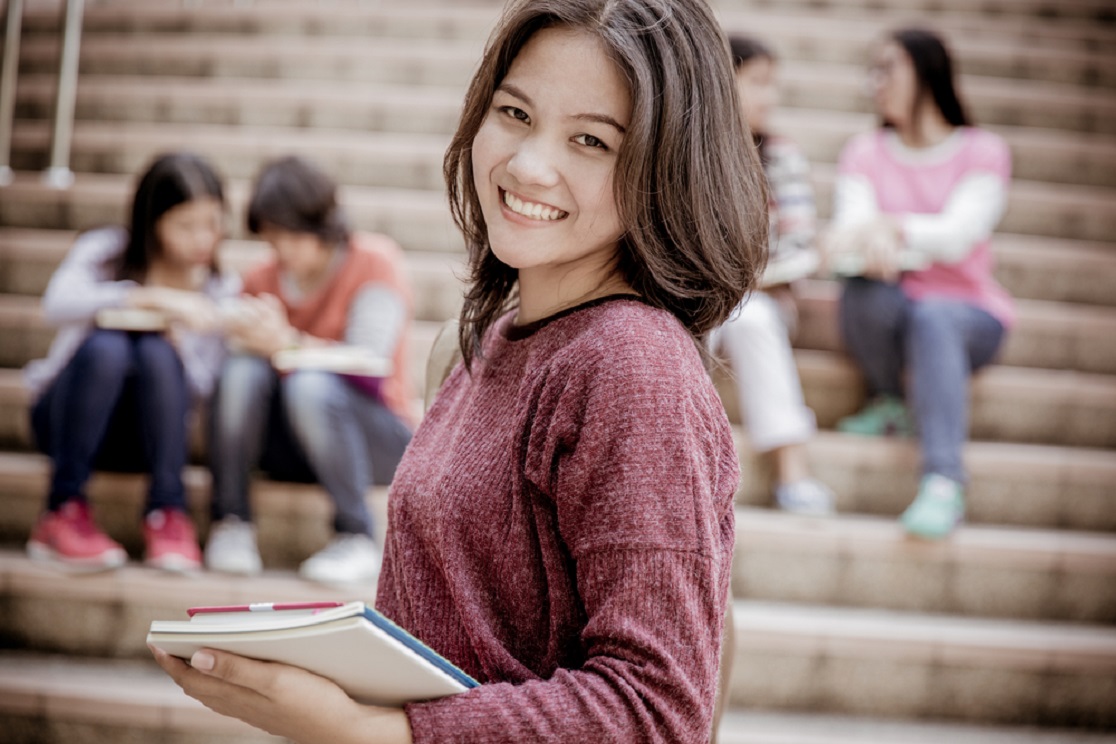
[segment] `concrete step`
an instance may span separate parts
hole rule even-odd
[[[187,696],[151,660],[87,659],[12,651],[0,652],[0,724],[8,744],[56,744],[82,742],[89,744],[118,744],[122,742],[175,742],[179,744],[281,744],[288,740],[266,734],[239,721],[216,714]]]
[[[68,252],[78,234],[74,231],[0,228],[0,293],[40,296],[45,290],[52,274]],[[416,319],[440,322],[458,315],[462,300],[462,287],[460,279],[464,274],[464,254],[459,252],[447,253],[406,251],[405,258],[407,274],[413,291]],[[218,262],[223,270],[241,273],[267,257],[271,251],[265,242],[254,239],[230,239],[223,242],[218,252]],[[1113,261],[1116,266],[1116,252],[1112,252]]]
[[[740,707],[916,718],[930,716],[984,722],[1102,727],[1112,725],[1112,697],[1116,684],[1116,631],[1107,628],[1048,622],[995,620],[738,600],[734,604],[736,640],[731,702]],[[131,655],[142,656],[144,631],[152,617],[176,617],[188,605],[286,598],[276,591],[284,581],[232,579],[208,575],[193,579],[169,577],[138,567],[77,579],[31,563],[17,553],[6,551],[0,554],[10,612],[4,616],[24,632],[24,647],[45,648],[50,642],[70,646],[69,653],[119,655],[131,646]],[[299,597],[318,598],[322,593],[304,583]]]
[[[999,525],[1116,533],[1116,454],[1109,450],[975,441],[965,445],[964,457],[970,480],[966,493],[968,522],[977,525]],[[917,444],[910,440],[866,439],[822,430],[806,447],[812,473],[835,489],[839,513],[896,517],[915,496],[920,471]],[[27,452],[31,441],[24,430],[16,443],[6,438],[0,456],[0,493],[7,495],[11,508],[0,530],[0,540],[22,541],[30,531],[49,483],[49,462],[45,456]],[[88,492],[97,503],[126,504],[112,507],[114,529],[122,535],[134,530],[135,515],[141,509],[145,482],[141,476],[104,472],[95,474]],[[768,463],[753,452],[742,429],[737,428],[736,440],[744,480],[736,498],[742,506],[769,507],[771,487]],[[282,507],[272,517],[279,521],[295,517],[295,512],[283,511],[292,499],[307,498],[309,504],[322,496],[300,497],[292,494],[318,493],[318,488],[261,481],[255,499],[259,509],[275,505]],[[26,429],[26,396],[6,371],[0,381],[0,419],[6,428]],[[209,475],[205,467],[191,465],[184,477],[198,519],[204,524],[209,497]],[[275,563],[298,562],[311,548],[303,541],[280,542],[264,549]],[[276,527],[268,531],[283,537],[294,527]],[[138,536],[132,536],[129,544],[138,551]],[[323,539],[324,532],[314,532],[315,539]]]
[[[0,447],[27,449],[33,446],[27,419],[27,409],[30,404],[29,393],[23,384],[21,365],[0,366]],[[415,321],[409,334],[407,350],[409,355],[412,386],[416,396],[413,413],[414,420],[421,420],[422,400],[419,394],[425,387],[425,367],[434,339],[442,326],[441,322]],[[5,297],[0,294],[0,337],[6,340],[0,347],[0,357],[6,353],[20,353],[19,349],[28,350],[23,344],[35,334],[27,335],[27,323],[37,323],[38,310],[34,307],[11,313],[4,312]],[[200,461],[204,456],[203,428],[199,427],[193,433],[191,444],[191,455]],[[33,351],[33,358],[42,358],[45,348]],[[5,328],[1,322],[5,317],[13,324]]]
[[[1114,744],[1116,735],[1073,729],[1010,726],[968,725],[950,722],[909,721],[812,713],[780,713],[750,710],[728,710],[723,718],[719,741],[723,744],[940,744],[945,741],[954,744]]]
[[[1106,533],[983,525],[964,526],[952,540],[933,544],[906,539],[893,517],[846,514],[830,519],[803,518],[759,507],[738,507],[734,591],[738,597],[778,601],[799,601],[968,615],[1116,623],[1116,536]],[[262,555],[268,568],[292,568],[329,540],[330,503],[318,486],[282,483],[258,479],[253,492]],[[0,490],[9,506],[0,527],[0,542],[21,547],[42,507],[50,466],[44,455],[0,453]],[[146,479],[140,475],[97,473],[88,491],[100,524],[138,559],[143,552],[137,517],[142,509]],[[191,507],[204,539],[208,524],[209,477],[204,468],[192,465],[185,474]],[[386,489],[378,488],[369,492],[368,503],[376,517],[380,537],[386,524]]]
[[[1111,58],[1105,59],[1101,44],[1094,48],[1090,41],[1108,41],[1116,36],[1102,33],[1098,38],[1077,24],[1070,24],[1062,30],[1068,34],[1078,32],[1068,38],[1056,34],[1024,33],[1018,28],[1004,28],[995,23],[987,23],[982,26],[955,22],[956,16],[933,21],[934,28],[945,35],[956,62],[956,69],[962,74],[1097,86],[1110,85],[1116,70]],[[768,41],[781,60],[865,65],[874,45],[890,31],[898,27],[897,20],[884,9],[874,14],[832,13],[813,12],[808,14],[788,12],[785,6],[764,9],[730,10],[722,6],[719,16],[726,31],[757,35]]]
[[[1009,366],[1070,370],[1100,374],[1116,374],[1116,345],[1110,342],[1116,335],[1116,308],[1035,300],[1017,300],[1018,323],[1010,331],[998,361]],[[407,262],[416,301],[416,318],[439,323],[458,314],[462,300],[462,266],[454,260],[462,254],[409,251]],[[7,329],[9,341],[0,351],[0,366],[16,367],[45,354],[55,331],[40,319],[36,294],[0,294],[0,329]],[[798,291],[799,324],[794,343],[800,348],[842,352],[843,345],[838,326],[839,283],[827,280],[803,281]],[[50,265],[29,262],[15,266],[2,258],[6,253],[0,243],[0,283],[7,264],[13,282],[34,278],[43,283],[49,280]],[[230,257],[227,265],[243,260],[242,246],[258,251],[260,243],[230,241],[223,253]],[[17,261],[20,253],[11,254]]]
[[[0,208],[0,226],[29,228],[78,229],[121,221],[133,188],[131,175],[78,173],[72,186],[64,191],[44,185],[36,173],[17,172],[12,184],[4,188]],[[1003,232],[1108,243],[1116,233],[1116,213],[1110,207],[1116,197],[1116,189],[1062,184],[1049,184],[1017,180],[1012,183],[1006,213],[999,227]],[[461,250],[462,240],[452,222],[441,190],[383,188],[351,185],[344,187],[341,197],[356,227],[391,235],[407,249],[444,251]],[[823,218],[829,216],[835,170],[832,165],[818,164],[813,169],[819,213]],[[230,179],[228,189],[230,214],[241,215],[247,199],[249,184],[244,180]],[[233,237],[243,237],[243,226],[234,220],[229,226]]]
[[[1060,620],[1112,624],[1116,619],[1116,536],[1060,530],[1040,530],[987,526],[964,526],[949,540],[932,544],[907,538],[895,519],[846,514],[832,519],[798,517],[767,509],[742,508],[737,510],[737,539],[732,588],[737,598],[1020,619]]]
[[[1017,323],[1009,332],[997,359],[998,363],[1013,366],[1076,370],[1104,374],[1116,372],[1116,345],[1111,340],[1116,337],[1116,315],[1111,307],[1031,300],[1016,300]],[[798,301],[799,321],[795,344],[803,348],[836,351],[843,350],[838,321],[838,304],[842,284],[829,280],[808,280],[801,283],[796,289]]]
[[[1047,183],[1014,179],[1010,184],[1006,209],[998,228],[1005,232],[1058,238],[1108,242],[1116,233],[1116,213],[1109,208],[1116,198],[1116,189],[1085,185]],[[836,178],[836,165],[816,162],[811,169],[819,215],[827,219],[832,211],[833,184]]]
[[[335,128],[317,122],[312,128],[297,122],[297,113],[307,102],[286,91],[277,102],[274,90],[269,99],[288,108],[278,116],[284,123],[277,126],[264,122],[243,126],[225,120],[236,111],[224,111],[214,123],[197,123],[197,110],[191,109],[186,122],[130,121],[128,100],[121,101],[108,119],[79,118],[75,126],[70,165],[76,171],[132,174],[140,171],[155,153],[178,148],[192,149],[212,159],[227,177],[252,178],[263,160],[293,151],[321,162],[341,183],[436,190],[443,187],[441,164],[455,122],[451,120],[460,96],[448,90],[444,108],[449,129],[445,132],[416,132],[402,120],[398,130],[372,133],[358,124],[369,117],[383,121],[403,119],[399,111],[374,117],[360,116]],[[991,128],[1004,135],[1013,152],[1013,171],[1016,179],[1107,187],[1116,186],[1116,138],[1072,132],[1012,127]],[[854,135],[875,126],[873,115],[815,110],[789,109],[779,112],[775,128],[798,142],[813,163],[835,163],[844,144]],[[18,170],[41,170],[49,163],[50,129],[46,115],[41,120],[18,123],[13,133],[11,166]],[[30,90],[42,92],[40,114],[48,113],[54,84],[37,75]],[[137,106],[142,115],[165,110],[145,95]],[[174,82],[159,78],[157,87],[177,100],[179,89]],[[252,88],[248,101],[268,93],[245,81],[239,88]],[[199,88],[194,80],[185,87],[187,98],[195,98]],[[236,88],[225,86],[222,105],[228,106]],[[124,90],[152,87],[153,80],[136,87],[126,78]],[[418,108],[430,107],[429,97],[414,101]],[[207,100],[194,101],[205,112],[212,107]],[[383,96],[378,102],[392,107],[391,96]],[[235,107],[247,106],[245,99],[236,98]],[[105,110],[104,102],[94,106],[94,112]],[[354,103],[347,100],[340,110],[348,110]],[[182,110],[181,102],[166,108]],[[322,114],[317,118],[342,118]]]
[[[1107,448],[1116,447],[1116,376],[1057,370],[1032,369],[994,365],[982,370],[973,378],[970,435],[974,440],[1053,444]],[[828,352],[797,350],[795,356],[806,402],[816,413],[819,427],[833,428],[839,419],[859,410],[865,402],[861,373],[848,358]],[[731,385],[719,384],[729,414],[737,409]]]
[[[54,329],[46,325],[41,318],[38,298],[12,295],[0,295],[0,336],[6,340],[0,351],[0,367],[20,368],[29,361],[44,357],[54,336]],[[418,320],[413,323],[408,340],[408,348],[412,370],[412,384],[417,391],[423,388],[425,376],[425,362],[434,338],[440,329],[444,319],[434,321]]]
[[[1116,307],[1116,246],[1110,243],[1064,240],[1002,233],[995,236],[993,246],[997,263],[996,276],[1015,298]],[[0,294],[42,295],[51,275],[73,243],[76,233],[71,230],[0,228]],[[419,306],[415,309],[419,318],[434,320],[456,316],[460,308],[460,277],[464,276],[464,254],[409,251],[407,259]],[[222,245],[218,259],[226,269],[238,271],[255,261],[266,249],[260,241],[230,239]],[[819,303],[835,303],[836,291],[829,285],[811,285],[804,290],[807,298],[817,297]],[[424,303],[433,298],[443,300],[446,304],[429,306]],[[831,328],[820,338],[835,338],[836,328]],[[454,289],[444,289],[447,283]]]
[[[260,477],[253,486],[252,499],[262,559],[268,567],[292,568],[326,545],[332,534],[332,506],[324,490],[314,484],[279,482]],[[49,482],[50,462],[44,455],[0,452],[0,491],[11,505],[0,519],[0,542],[21,550],[43,506]],[[139,519],[146,497],[146,477],[138,474],[97,472],[89,483],[87,493],[98,523],[109,534],[124,545],[134,560],[142,559],[143,545]],[[187,500],[203,543],[209,527],[210,481],[208,468],[191,464],[184,472]],[[369,489],[366,501],[374,516],[376,536],[382,541],[386,524],[387,487]],[[186,582],[178,588],[205,585]]]
[[[78,122],[75,126],[70,165],[75,171],[131,175],[142,172],[156,154],[176,149],[191,149],[215,163],[225,178],[252,180],[263,162],[288,154],[300,154],[317,162],[341,184],[363,186],[438,191],[443,189],[442,161],[450,137],[440,134],[369,133],[353,130],[275,128],[254,126],[247,128],[200,124],[156,124],[121,122]],[[18,125],[13,132],[11,166],[18,170],[43,170],[49,165],[50,127],[45,121]]]
[[[449,135],[455,130],[462,102],[461,87],[407,86],[370,83],[356,84],[323,80],[309,82],[293,80],[83,74],[78,81],[75,117],[79,120],[159,122],[344,129],[442,134]],[[49,119],[53,104],[54,78],[52,74],[21,74],[17,91],[16,118]]]
[[[174,741],[180,744],[262,744],[283,741],[213,713],[182,694],[172,681],[149,661],[73,659],[18,651],[3,653],[0,674],[0,719],[9,735],[8,744],[50,744],[70,742]],[[946,741],[956,744],[1113,744],[1116,736],[1088,730],[964,724],[818,714],[729,710],[724,717],[718,737],[725,744],[939,744]]]
[[[182,7],[135,4],[128,6],[114,5],[89,7],[84,15],[84,34],[88,39],[103,33],[277,36],[437,39],[482,42],[495,24],[498,13],[492,6],[465,7],[453,6],[440,9],[437,18],[432,20],[429,8],[354,5],[341,14],[310,4],[286,4],[261,11],[249,6],[218,6],[201,13]],[[1081,43],[1075,46],[1047,45],[1023,38],[1014,29],[975,31],[963,24],[957,28],[945,28],[964,72],[1003,77],[1017,77],[1092,85],[1116,83],[1116,68],[1103,55]],[[782,58],[862,64],[867,50],[895,21],[876,16],[827,14],[809,17],[777,11],[750,8],[746,11],[722,10],[718,14],[727,32],[742,31],[761,35],[776,47]],[[24,17],[25,38],[56,34],[57,14],[34,9]],[[1092,34],[1074,24],[1065,30],[1080,30],[1074,41],[1089,41]]]
[[[1005,2],[994,0],[981,0],[977,2],[966,0],[888,0],[886,8],[891,14],[941,16],[970,15],[979,17],[989,22],[1005,19],[1025,19],[1053,24],[1063,20],[1076,21],[1090,21],[1107,28],[1116,22],[1116,14],[1106,0],[1012,0]],[[722,10],[762,8],[769,7],[808,9],[816,13],[841,14],[852,11],[877,11],[882,4],[873,0],[792,0],[788,2],[771,0],[716,0],[716,6]]]
[[[1116,96],[1091,96],[1088,88],[1066,86],[1061,84],[970,75],[963,75],[959,77],[959,91],[971,115],[979,124],[1050,128],[1112,135],[1116,130],[1116,123],[1104,121],[1116,107]],[[865,91],[864,66],[827,65],[807,63],[788,63],[780,67],[782,105],[789,108],[819,109],[871,113],[872,107]]]
[[[82,40],[81,69],[83,74],[139,75],[323,80],[415,86],[449,86],[461,89],[467,83],[481,54],[482,42],[424,39],[375,39],[306,37],[286,38],[219,36],[200,38],[175,34],[146,33],[139,37],[125,34],[99,34]],[[1045,127],[1112,134],[1116,132],[1112,114],[1116,109],[1116,94],[1091,86],[965,74],[960,77],[960,87],[976,119],[982,123]],[[780,68],[785,104],[794,107],[870,112],[872,107],[864,94],[864,68],[868,58],[867,46],[861,62],[841,64],[831,62],[787,60]],[[57,59],[57,39],[31,37],[21,45],[21,71],[39,74],[53,70]]]
[[[325,36],[330,35],[388,36],[484,40],[493,26],[499,11],[493,2],[443,3],[414,3],[403,5],[369,5],[364,2],[344,2],[345,14],[334,13],[338,1],[328,8],[309,2],[269,5],[263,13],[250,5],[208,2],[203,13],[195,12],[201,2],[188,9],[140,2],[95,4],[85,10],[84,27],[87,34],[106,32],[221,33]],[[991,13],[973,13],[974,6],[955,3],[952,9],[939,5],[924,10],[933,14],[934,26],[952,34],[1030,39],[1038,30],[1043,32],[1037,43],[1063,42],[1091,48],[1116,34],[1108,25],[1092,22],[1088,15],[1066,12],[1052,16],[1049,5],[1039,12],[1012,13],[1016,3]],[[713,0],[712,7],[726,26],[744,12],[753,20],[752,29],[771,36],[773,26],[798,19],[806,33],[815,32],[822,22],[831,22],[835,36],[882,32],[896,23],[896,17],[910,16],[910,2],[879,4],[854,3],[838,8],[819,8],[816,3],[781,3]],[[52,34],[57,30],[57,2],[37,1],[25,11],[24,34]]]
[[[0,225],[11,227],[84,229],[105,224],[123,224],[126,214],[126,206],[134,189],[132,176],[78,173],[71,188],[60,190],[44,185],[36,174],[17,173],[12,184],[3,188],[3,198],[0,202]],[[341,198],[355,228],[390,235],[406,249],[445,252],[463,252],[463,241],[451,219],[444,195],[441,191],[345,186]],[[226,193],[230,215],[236,215],[228,224],[230,237],[246,237],[246,230],[240,218],[246,207],[250,185],[247,181],[233,180],[227,184]]]
[[[987,128],[1003,137],[1011,149],[1013,177],[1019,180],[1101,186],[1116,186],[1116,139],[1109,135],[1100,135],[1054,129],[992,125]],[[812,163],[835,163],[843,146],[853,136],[877,125],[874,114],[785,107],[775,112],[773,129],[794,140]]]
[[[1116,706],[1116,630],[1081,625],[997,620],[788,604],[738,601],[735,605],[736,649],[731,690],[732,704],[750,709],[826,712],[856,715],[968,720],[989,723],[1050,726],[1069,725],[1112,730]]]

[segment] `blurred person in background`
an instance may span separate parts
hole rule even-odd
[[[974,126],[956,92],[951,57],[942,39],[930,30],[908,29],[893,32],[876,50],[870,71],[871,92],[881,126],[851,139],[840,154],[832,226],[826,243],[827,265],[848,276],[840,302],[840,328],[846,347],[866,377],[870,401],[862,411],[839,422],[839,430],[860,435],[918,434],[922,458],[922,476],[917,495],[900,519],[909,534],[929,539],[944,538],[964,519],[966,475],[961,457],[969,426],[969,384],[972,373],[993,360],[1014,318],[1011,298],[994,279],[990,237],[1004,212],[1010,179],[1010,152],[1002,138]]]
[[[262,569],[249,500],[250,475],[257,465],[278,480],[321,483],[334,503],[334,535],[327,547],[300,564],[300,575],[311,580],[347,584],[372,580],[380,570],[381,548],[373,539],[373,521],[364,499],[370,485],[389,483],[411,437],[406,341],[411,321],[411,298],[399,245],[385,236],[351,232],[338,202],[336,183],[315,165],[299,157],[286,157],[265,165],[257,177],[246,217],[250,231],[261,236],[274,249],[270,260],[246,274],[240,316],[230,329],[230,342],[239,352],[230,356],[218,382],[211,420],[210,463],[213,477],[212,528],[204,555],[210,570],[253,575]],[[387,376],[348,375],[331,368],[277,370],[275,363],[281,353],[344,347],[386,361],[392,369]]]
[[[792,283],[814,272],[819,262],[816,247],[816,207],[808,162],[794,142],[772,133],[771,118],[778,102],[775,54],[760,40],[738,34],[729,37],[737,87],[745,116],[761,158],[769,188],[770,252],[761,290],[754,291],[712,336],[713,349],[722,348],[730,359],[743,419],[752,448],[768,457],[773,467],[774,499],[779,508],[796,513],[822,515],[833,513],[835,497],[831,489],[810,474],[805,447],[816,432],[815,414],[805,404],[789,338],[797,321]]]
[[[41,302],[45,321],[60,327],[46,358],[29,363],[25,375],[32,395],[31,423],[37,446],[51,458],[51,477],[46,509],[34,528],[26,548],[31,556],[89,570],[113,568],[126,562],[126,551],[94,524],[84,490],[93,468],[150,473],[150,482],[143,520],[146,564],[170,571],[190,571],[200,567],[200,552],[194,525],[187,513],[182,473],[187,458],[188,417],[195,400],[208,398],[224,354],[219,305],[239,293],[239,281],[215,272],[215,254],[223,233],[225,203],[221,181],[210,165],[194,154],[176,153],[158,157],[141,177],[133,199],[130,227],[105,227],[82,233],[52,277]]]

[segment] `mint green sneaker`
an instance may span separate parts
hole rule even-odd
[[[882,395],[874,398],[858,413],[840,419],[837,424],[837,429],[842,432],[864,436],[912,436],[914,432],[913,422],[909,412],[902,399],[889,395]]]
[[[906,532],[911,535],[931,540],[942,539],[949,536],[958,525],[963,521],[965,509],[962,484],[938,473],[930,473],[923,477],[916,498],[901,516],[900,521]]]

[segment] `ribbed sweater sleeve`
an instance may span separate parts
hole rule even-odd
[[[416,742],[704,742],[709,738],[733,541],[732,501],[739,470],[727,419],[690,338],[672,317],[628,300],[584,310],[540,330],[531,338],[486,348],[487,367],[468,376],[460,367],[451,375],[415,438],[393,486],[388,548],[378,601],[385,611],[486,683],[468,693],[406,707]],[[454,492],[436,498],[429,493],[449,471],[455,474]],[[466,437],[448,430],[462,427],[474,405],[482,420]],[[409,499],[418,467],[423,474],[422,496]],[[459,447],[470,465],[447,453]]]

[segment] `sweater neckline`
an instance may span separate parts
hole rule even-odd
[[[960,150],[964,143],[966,127],[958,126],[943,140],[926,148],[912,148],[903,143],[896,131],[889,129],[883,130],[883,136],[885,145],[892,157],[902,163],[910,165],[930,165],[947,161],[956,155]]]
[[[561,310],[551,315],[524,325],[517,325],[511,321],[505,326],[503,334],[508,341],[517,341],[526,339],[551,323],[575,313],[610,302],[620,300],[634,301],[649,304],[640,295],[629,293],[614,293],[586,301]]]

